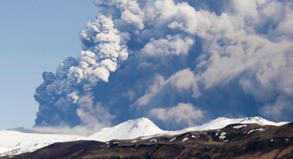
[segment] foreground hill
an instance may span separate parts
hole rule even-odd
[[[128,158],[200,158],[262,158],[266,159],[275,158],[293,158],[293,123],[274,123],[258,117],[252,118],[231,119],[223,118],[219,118],[199,127],[194,127],[179,131],[171,132],[162,130],[155,126],[150,120],[143,118],[135,120],[131,120],[120,124],[114,127],[104,129],[88,137],[81,138],[67,142],[54,143],[35,151],[12,156],[9,155],[0,157],[0,159],[6,158],[33,159],[72,158]],[[221,124],[227,125],[224,128]],[[108,141],[111,138],[115,140]]]

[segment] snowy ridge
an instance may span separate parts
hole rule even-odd
[[[199,131],[210,130],[219,129],[231,124],[252,124],[265,125],[280,126],[285,124],[289,122],[275,122],[269,121],[263,118],[259,117],[249,117],[232,119],[223,117],[220,117],[218,118],[200,126],[191,127],[184,130],[189,131]]]
[[[0,156],[6,156],[24,153],[27,152],[31,152],[56,142],[61,142],[72,141],[76,140],[82,136],[75,135],[61,134],[45,134],[35,133],[21,132],[13,130],[3,130],[1,131],[0,132]]]
[[[190,131],[203,131],[207,130],[220,129],[230,124],[248,124],[253,123],[261,125],[269,125],[280,126],[289,122],[281,122],[277,123],[266,120],[260,117],[253,117],[232,119],[221,117],[204,124],[204,125],[192,127],[185,129],[177,131],[167,131],[163,130],[156,126],[153,122],[146,118],[141,118],[134,120],[129,120],[127,121],[112,127],[105,128],[88,136],[73,135],[63,134],[50,134],[38,133],[33,131],[27,130],[26,131],[17,129],[13,130],[4,130],[0,131],[0,156],[7,156],[19,154],[27,152],[31,152],[54,143],[57,142],[75,141],[80,140],[85,140],[108,141],[114,139],[134,139],[139,137],[147,139],[154,136],[165,135],[171,135],[178,134]]]

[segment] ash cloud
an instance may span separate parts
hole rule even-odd
[[[77,58],[69,57],[58,67],[56,73],[47,72],[43,73],[44,82],[36,89],[35,98],[39,105],[36,122],[36,126],[54,126],[67,125],[71,127],[79,126],[98,127],[110,126],[129,119],[145,116],[150,118],[161,127],[167,129],[177,129],[198,124],[220,116],[234,117],[259,115],[272,120],[292,120],[293,106],[293,70],[293,32],[292,28],[293,20],[293,5],[292,1],[268,0],[228,1],[176,0],[153,1],[147,0],[93,0],[94,4],[100,7],[100,11],[95,19],[87,24],[86,28],[79,34],[83,45],[82,50]]]

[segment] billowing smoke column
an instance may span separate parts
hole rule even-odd
[[[45,72],[43,75],[44,83],[36,89],[35,98],[40,104],[40,108],[37,114],[36,125],[45,125],[43,126],[66,124],[73,126],[80,124],[87,124],[96,123],[96,125],[104,126],[109,124],[112,117],[105,108],[101,107],[99,103],[94,103],[93,89],[100,81],[107,82],[109,77],[110,73],[116,71],[122,61],[126,60],[128,56],[126,45],[124,43],[124,38],[120,34],[118,30],[114,28],[114,24],[111,18],[102,15],[88,24],[87,28],[81,32],[81,38],[84,44],[84,49],[79,55],[77,59],[70,57],[64,60],[64,61],[58,68],[56,74]]]
[[[95,4],[100,7],[100,12],[95,20],[89,22],[86,29],[80,33],[83,48],[77,59],[69,57],[58,67],[55,74],[47,72],[43,73],[44,82],[36,90],[35,98],[40,104],[35,126],[45,126],[68,125],[72,127],[78,125],[103,127],[113,125],[128,119],[145,116],[150,118],[163,128],[170,129],[177,129],[198,124],[219,116],[235,117],[260,115],[272,120],[293,120],[293,21],[293,2],[285,0],[249,0],[243,1],[233,0],[221,1],[205,0],[176,0],[94,0]]]

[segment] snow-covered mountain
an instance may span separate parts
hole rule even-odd
[[[260,117],[253,117],[232,119],[221,117],[200,126],[191,127],[183,130],[177,131],[166,131],[161,129],[156,126],[153,122],[146,118],[141,118],[134,120],[129,120],[127,121],[112,127],[105,128],[88,136],[73,135],[63,134],[44,134],[33,131],[27,130],[25,131],[16,129],[14,130],[4,130],[0,131],[0,156],[20,154],[26,152],[31,152],[56,142],[61,142],[81,140],[85,140],[108,141],[114,139],[132,139],[144,136],[163,135],[172,135],[181,133],[189,131],[202,131],[206,130],[219,129],[224,127],[230,124],[248,124],[253,123],[261,125],[271,125],[278,126],[288,123],[286,122],[281,122],[277,123],[270,121],[264,119]]]
[[[86,139],[102,141],[108,141],[114,139],[133,139],[142,136],[149,136],[157,134],[161,134],[166,132],[158,127],[150,120],[146,118],[138,118],[140,119],[133,120],[129,120],[113,127],[105,128],[93,134],[86,138]]]

